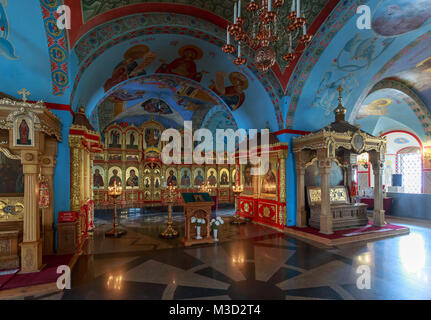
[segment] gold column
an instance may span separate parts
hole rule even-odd
[[[21,151],[21,161],[23,165],[24,179],[25,179],[24,188],[24,213],[23,236],[23,241],[21,245],[21,273],[39,272],[42,267],[42,245],[40,235],[39,197],[38,176],[39,174],[38,151]]]
[[[329,193],[330,183],[331,161],[326,158],[327,151],[324,149],[318,151],[319,159],[319,165],[321,180],[321,204],[320,227],[320,233],[327,234],[333,234],[333,222],[331,210],[330,205],[330,195]]]
[[[54,254],[54,190],[54,185],[53,181],[55,170],[55,159],[53,156],[49,156],[43,158],[41,162],[41,172],[44,177],[47,178],[48,186],[50,194],[49,207],[42,209],[43,241],[43,250],[44,254]]]
[[[70,159],[71,163],[71,204],[70,202],[71,211],[75,211],[80,212],[81,194],[81,162],[80,164],[81,157],[81,153],[83,148],[80,137],[74,137],[70,136],[69,139],[70,149],[71,155]]]

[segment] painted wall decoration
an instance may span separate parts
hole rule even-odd
[[[121,148],[121,132],[117,130],[112,130],[111,129],[109,138],[110,140],[109,147],[112,148]]]
[[[204,171],[202,168],[196,168],[193,175],[194,177],[194,181],[193,185],[196,187],[199,187],[205,182]]]
[[[137,132],[133,130],[132,130],[128,132],[126,138],[127,144],[127,148],[130,149],[138,149],[138,142],[139,136]]]
[[[4,56],[10,60],[14,60],[18,59],[15,53],[15,47],[9,39],[8,41],[9,35],[9,25],[8,18],[6,12],[6,7],[9,1],[5,0],[0,0],[0,55]]]
[[[10,159],[0,152],[0,194],[13,194],[17,193],[20,194],[24,193],[24,179],[23,168],[20,160]]]
[[[216,77],[215,82],[213,80],[209,88],[220,96],[231,109],[233,112],[243,105],[245,99],[245,95],[244,91],[248,89],[249,85],[248,80],[246,76],[239,72],[233,72],[229,74],[230,85],[226,86],[225,83],[226,73],[222,71],[218,71],[215,76]]]
[[[111,167],[108,172],[109,181],[108,185],[111,187],[116,183],[117,187],[119,185],[122,185],[122,177],[121,179],[122,174],[122,170],[118,167]]]
[[[167,103],[162,100],[154,98],[153,98],[141,104],[141,106],[143,110],[151,114],[166,115],[173,114],[173,110],[169,107]]]
[[[177,186],[178,184],[177,175],[177,171],[175,168],[171,167],[166,169],[166,182],[167,186],[171,185],[173,186]]]
[[[94,189],[104,189],[105,185],[104,178],[105,174],[104,173],[104,169],[100,166],[94,166],[93,169],[93,185]]]
[[[277,179],[276,172],[278,171],[277,164],[277,159],[271,159],[268,164],[269,165],[268,170],[265,174],[261,176],[261,180],[260,193],[263,195],[268,195],[272,196],[277,194]]]
[[[128,167],[126,171],[126,189],[131,189],[135,187],[139,187],[139,170],[135,167]]]
[[[27,115],[19,115],[14,119],[13,134],[13,146],[24,146],[29,147],[34,146],[34,137],[35,133],[33,120]]]
[[[161,136],[161,130],[156,128],[148,128],[145,130],[145,134],[144,138],[145,142],[145,147],[148,148],[157,148],[159,145],[160,140]]]
[[[154,61],[157,57],[155,53],[151,52],[148,46],[144,45],[137,45],[128,49],[124,54],[124,60],[122,61],[115,67],[111,77],[105,82],[104,87],[105,92],[109,90],[116,85],[130,78],[147,74],[146,73],[145,68]]]
[[[205,71],[197,71],[197,67],[195,61],[202,59],[203,55],[203,51],[199,47],[192,45],[188,45],[181,47],[178,51],[179,57],[169,63],[162,61],[163,63],[156,71],[156,73],[162,73],[173,74],[188,78],[200,82],[202,79],[203,73],[208,73]]]
[[[427,0],[393,0],[391,1],[382,1],[374,14],[372,22],[372,27],[374,31],[383,36],[397,36],[417,29],[428,23],[431,16],[431,3]]]
[[[397,144],[406,144],[410,142],[410,140],[406,138],[402,137],[398,137],[400,138],[397,138],[393,141]]]
[[[388,112],[388,107],[392,104],[392,100],[390,99],[376,99],[378,100],[373,100],[370,104],[364,105],[361,108],[358,113],[356,117],[358,120],[366,117],[371,115],[380,116],[386,115]]]
[[[228,169],[224,168],[220,170],[220,172],[219,183],[221,187],[229,187],[230,182],[229,177],[229,173]]]
[[[181,187],[185,187],[187,188],[191,187],[191,170],[188,168],[182,168],[181,171],[181,178],[180,183]]]
[[[340,51],[327,70],[323,75],[311,106],[313,108],[320,108],[325,110],[325,115],[329,116],[338,104],[338,93],[336,90],[340,85],[344,88],[343,95],[343,100],[347,102],[352,94],[359,85],[358,81],[361,75],[368,72],[371,64],[383,54],[394,40],[392,39],[380,39],[373,36],[365,37],[360,33],[356,33],[344,46]]]
[[[53,94],[57,96],[63,96],[69,85],[68,62],[69,55],[67,46],[68,42],[65,29],[58,28],[57,21],[58,14],[56,12],[57,8],[63,3],[59,0],[40,0],[47,40],[48,44],[48,48],[51,64],[51,74],[53,89]]]
[[[217,173],[216,169],[212,168],[207,171],[207,184],[209,184],[211,186],[217,186]]]

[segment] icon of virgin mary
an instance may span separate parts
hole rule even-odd
[[[29,139],[30,129],[25,119],[22,119],[21,123],[19,127],[19,139],[17,140],[17,144],[22,145],[31,145],[31,140]]]

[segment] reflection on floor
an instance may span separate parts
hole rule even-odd
[[[431,227],[420,224],[390,219],[391,223],[405,224],[412,229],[409,235],[372,242],[328,249],[294,239],[274,230],[253,224],[238,227],[226,223],[220,231],[222,241],[215,245],[205,245],[187,248],[181,247],[179,239],[169,241],[158,238],[158,233],[163,230],[163,220],[158,217],[152,217],[155,221],[149,223],[145,217],[130,217],[121,221],[129,233],[123,239],[104,239],[103,234],[110,226],[107,220],[97,219],[98,229],[88,247],[88,252],[80,258],[72,274],[72,289],[62,294],[33,298],[53,299],[247,299],[431,299]],[[357,270],[360,265],[369,266],[371,271],[371,289],[360,290],[357,286],[358,277]],[[182,230],[180,214],[175,217],[177,229]],[[224,215],[233,212],[229,209]]]

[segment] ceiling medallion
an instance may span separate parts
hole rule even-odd
[[[283,54],[283,59],[289,64],[302,53],[293,50],[292,46],[293,40],[298,40],[304,50],[312,40],[312,35],[307,34],[307,20],[301,10],[301,0],[291,0],[290,10],[285,8],[285,0],[250,0],[246,6],[247,14],[247,21],[241,16],[242,0],[235,0],[234,7],[234,16],[233,23],[228,25],[226,44],[222,47],[223,52],[230,54],[237,52],[237,58],[233,61],[237,66],[246,63],[247,59],[242,56],[241,48],[244,43],[255,52],[254,59],[255,64],[260,71],[265,72],[274,66],[277,56],[276,47],[279,42],[289,44],[288,52]]]

